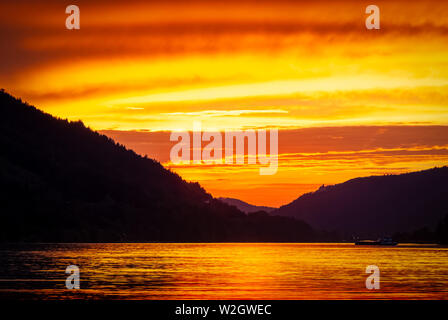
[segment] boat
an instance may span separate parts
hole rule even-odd
[[[388,237],[384,238],[380,238],[376,240],[355,240],[355,245],[366,245],[385,246],[395,246],[399,243],[390,238],[386,238]]]

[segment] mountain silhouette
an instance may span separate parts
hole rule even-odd
[[[236,207],[243,212],[248,213],[250,213],[260,211],[264,211],[268,213],[273,211],[277,209],[273,207],[261,206],[252,205],[248,203],[238,199],[232,198],[220,197],[219,200],[228,204]]]
[[[197,183],[189,183],[154,160],[141,156],[108,138],[84,126],[82,122],[71,122],[56,118],[29,105],[1,90],[0,95],[0,202],[2,226],[0,241],[5,242],[29,241],[60,242],[172,241],[176,242],[199,241],[309,241],[315,238],[314,231],[305,223],[289,217],[273,217],[263,212],[247,214],[214,198]]]
[[[422,228],[435,229],[448,212],[448,167],[442,167],[417,172],[395,175],[373,176],[353,179],[343,183],[329,186],[322,186],[317,191],[305,194],[292,202],[281,207],[272,214],[294,217],[305,221],[315,228],[331,232],[335,231],[347,237],[351,235],[370,237],[389,235],[399,232],[410,232]]]

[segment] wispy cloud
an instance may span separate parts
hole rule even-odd
[[[238,196],[255,203],[282,202],[322,183],[338,182],[359,175],[386,172],[402,172],[446,163],[446,126],[448,122],[448,2],[436,0],[425,1],[379,0],[374,3],[381,8],[381,30],[367,31],[364,25],[366,2],[338,0],[301,1],[235,0],[216,2],[204,1],[78,0],[81,11],[81,30],[67,31],[64,25],[66,3],[51,0],[0,2],[0,83],[10,92],[56,116],[83,121],[95,130],[116,129],[107,133],[131,147],[167,163],[170,130],[191,130],[193,121],[202,119],[204,129],[280,128],[280,167],[277,176],[263,178],[253,175],[250,167],[176,167],[187,179],[202,181],[208,189],[218,195]]]

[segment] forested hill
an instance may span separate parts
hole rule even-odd
[[[213,198],[196,183],[188,183],[153,160],[140,156],[109,138],[85,127],[82,122],[70,122],[55,118],[13,97],[2,90],[0,94],[0,204],[1,226],[0,241],[14,242],[19,241],[73,242],[108,241],[306,241],[314,239],[314,232],[306,223],[290,218],[272,217],[264,213],[245,214],[233,207]]]
[[[219,200],[228,204],[236,207],[240,210],[246,213],[248,213],[260,211],[264,211],[268,213],[273,211],[277,208],[272,207],[252,205],[248,203],[238,199],[232,198],[220,197]]]
[[[448,167],[442,167],[422,171],[396,175],[373,176],[353,179],[343,183],[329,186],[323,186],[317,191],[305,194],[287,205],[281,207],[272,214],[294,217],[303,220],[316,228],[329,231],[336,231],[347,235],[372,236],[391,235],[398,232],[408,232],[426,227],[430,229],[436,228],[448,211]]]

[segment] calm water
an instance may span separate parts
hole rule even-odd
[[[0,298],[66,299],[81,298],[131,299],[448,299],[448,248],[424,246],[370,247],[347,244],[163,244],[55,244],[9,245],[0,247]],[[381,289],[369,291],[365,287],[365,268],[369,265],[377,265],[381,272]],[[81,290],[69,290],[65,289],[66,267],[72,264],[79,266],[81,273]]]

